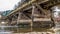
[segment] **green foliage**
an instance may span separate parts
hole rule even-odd
[[[8,11],[4,11],[2,14],[2,16],[6,16],[10,14],[13,10],[6,10]]]

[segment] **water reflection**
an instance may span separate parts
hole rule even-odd
[[[40,27],[36,28],[32,28],[31,30],[31,27],[26,27],[14,26],[0,26],[0,34],[1,32],[8,33],[17,33],[24,32],[28,32],[37,31],[35,32],[45,31],[46,33],[47,30],[43,28],[38,28]],[[44,29],[44,30],[43,31],[43,29]]]
[[[0,34],[11,34],[13,32],[11,31],[7,31],[4,29],[8,27],[6,26],[0,26]],[[10,27],[11,27],[11,26],[10,25]]]
[[[10,31],[12,29],[14,30],[15,28],[17,28],[17,26],[0,26],[0,32],[6,32],[6,31]],[[13,28],[14,28],[14,29]]]
[[[6,32],[10,32],[14,33],[15,31],[15,33],[20,32],[20,28],[23,32],[24,29],[24,31],[30,29],[28,28],[16,26],[0,26],[0,33],[3,32],[8,33]]]

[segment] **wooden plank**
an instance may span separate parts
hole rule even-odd
[[[28,10],[32,8],[32,6],[30,6],[24,9],[22,10],[24,11]]]
[[[17,21],[12,21],[11,24],[13,24],[17,23]]]
[[[18,22],[22,23],[25,22],[25,23],[33,21],[30,19],[28,20],[19,20]]]
[[[50,0],[46,0],[42,1],[40,2],[39,0],[38,4],[40,4],[48,1]]]
[[[34,21],[51,21],[51,18],[34,18],[33,22]]]

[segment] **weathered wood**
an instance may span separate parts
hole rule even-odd
[[[42,7],[37,4],[36,5],[45,15],[46,13],[46,12]]]
[[[28,20],[18,20],[19,23],[25,23],[23,22],[27,23],[33,21],[30,19]]]
[[[19,12],[17,20],[17,25],[18,23],[21,18],[21,12]]]
[[[13,24],[17,23],[17,21],[12,21],[11,24]]]
[[[27,3],[23,5],[23,6],[18,8],[8,15],[10,17],[12,18],[11,24],[18,24],[23,23],[21,24],[28,23],[29,23],[31,27],[31,31],[32,31],[33,25],[36,21],[37,22],[36,25],[38,22],[39,25],[37,26],[40,26],[40,22],[41,23],[44,25],[47,23],[44,21],[47,21],[47,22],[50,21],[51,22],[52,21],[51,18],[50,11],[49,13],[47,9],[45,10],[41,7],[42,6],[37,3],[35,5],[34,2],[36,0],[32,0],[32,1],[28,3],[28,5],[27,4]],[[28,7],[26,7],[31,4],[32,2],[32,5]],[[18,16],[15,15],[18,14]],[[11,17],[12,15],[14,17]],[[45,22],[44,24],[43,22],[44,22]],[[45,2],[45,1],[44,0],[44,2]],[[46,0],[46,2],[47,2],[47,1]],[[43,2],[42,1],[42,3],[43,3]],[[47,10],[47,11],[46,12],[46,10]],[[16,18],[15,19],[15,17],[16,17]],[[41,24],[41,26],[42,26],[42,25]],[[11,15],[11,16],[10,16],[10,15]],[[41,22],[41,21],[42,21],[42,22]]]
[[[51,18],[34,18],[33,22],[34,21],[51,21]]]
[[[40,4],[44,9],[48,9],[58,4],[60,4],[60,0],[50,0],[46,2]]]
[[[50,0],[45,0],[43,1],[38,1],[37,3],[39,4],[44,3]]]
[[[15,10],[8,15],[6,16],[8,16],[16,12],[18,12],[18,10],[20,10],[25,7],[31,4],[32,3],[33,3],[37,0],[33,0],[29,1],[29,2],[24,4],[20,7]]]

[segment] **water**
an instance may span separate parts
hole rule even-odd
[[[20,26],[18,29],[18,26],[2,26],[4,25],[0,26],[0,34],[8,34],[19,33],[25,33],[25,34],[32,33],[32,34],[35,33],[37,34],[39,32],[40,33],[41,32],[45,32],[49,31],[49,30],[38,28],[32,28],[34,30],[31,30],[31,28],[20,28]],[[27,32],[28,33],[26,33],[26,32]]]
[[[12,34],[12,32],[8,31],[5,30],[6,26],[0,26],[1,30],[0,29],[0,34]]]
[[[13,34],[10,32],[2,32],[4,31],[0,32],[0,34]]]

